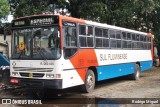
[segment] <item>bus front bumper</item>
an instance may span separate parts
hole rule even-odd
[[[26,78],[28,79],[24,78],[11,78],[10,81],[10,83],[15,85],[24,86],[30,88],[42,88],[57,89],[62,89],[62,79],[54,79],[50,80],[38,79],[30,79]]]

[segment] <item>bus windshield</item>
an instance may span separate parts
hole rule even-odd
[[[17,29],[13,30],[12,48],[12,59],[40,59],[38,60],[55,59],[60,58],[61,54],[60,49],[60,37],[59,28],[57,27],[39,27],[37,28],[31,28]],[[23,48],[23,49],[20,48],[24,47]]]

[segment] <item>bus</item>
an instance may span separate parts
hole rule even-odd
[[[22,86],[35,87],[50,89],[63,89],[76,86],[81,86],[83,91],[88,93],[94,90],[95,82],[122,76],[129,75],[132,80],[138,80],[141,72],[152,68],[153,64],[153,41],[152,34],[133,30],[106,24],[84,20],[66,16],[49,14],[42,14],[40,15],[35,15],[23,17],[16,19],[12,21],[12,35],[10,69],[10,82],[13,84]]]

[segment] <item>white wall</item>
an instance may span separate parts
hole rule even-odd
[[[7,41],[8,42],[9,50],[9,55],[7,52],[7,47],[6,47],[2,45],[0,45],[0,52],[3,52],[6,56],[10,58],[11,56],[11,35],[7,35],[6,37],[6,41],[4,41],[4,38],[2,34],[0,34],[0,43],[5,43]]]

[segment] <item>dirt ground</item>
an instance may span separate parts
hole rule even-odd
[[[96,87],[94,91],[91,93],[89,93],[85,94],[80,91],[79,87],[70,88],[65,90],[57,91],[56,90],[56,94],[53,94],[53,95],[49,93],[47,96],[48,96],[60,99],[61,102],[62,100],[62,104],[58,103],[59,104],[54,104],[55,100],[50,99],[43,103],[51,104],[49,105],[30,105],[34,107],[36,106],[39,107],[39,106],[52,107],[113,107],[140,107],[160,107],[160,69],[159,67],[155,67],[151,69],[141,73],[141,76],[139,80],[137,81],[131,80],[127,77],[123,77],[107,80],[96,83]],[[73,99],[73,103],[75,98],[81,98],[78,100],[85,100],[89,98],[91,98],[92,101],[93,99],[94,98],[107,99],[108,102],[108,100],[112,100],[115,98],[120,98],[114,100],[119,100],[123,99],[128,101],[128,100],[132,99],[135,100],[139,100],[139,98],[144,98],[154,100],[155,102],[156,103],[158,102],[158,104],[142,104],[144,102],[133,104],[119,104],[119,103],[115,105],[114,102],[111,104],[105,104],[107,103],[101,104],[97,104],[91,103],[93,104],[63,104],[63,101],[67,99],[64,98],[69,98]],[[30,98],[34,99],[35,98],[28,89],[16,89],[12,90],[0,90],[0,98],[21,98],[25,99],[26,98]],[[9,107],[24,106],[28,107],[28,105],[0,105],[0,107]]]
[[[139,80],[137,81],[131,80],[127,80],[130,78],[124,77],[123,77],[115,79],[104,81],[97,84],[95,91],[89,94],[84,94],[87,96],[92,96],[106,98],[160,98],[160,68],[157,68],[155,67],[147,71],[141,73],[141,76]]]

